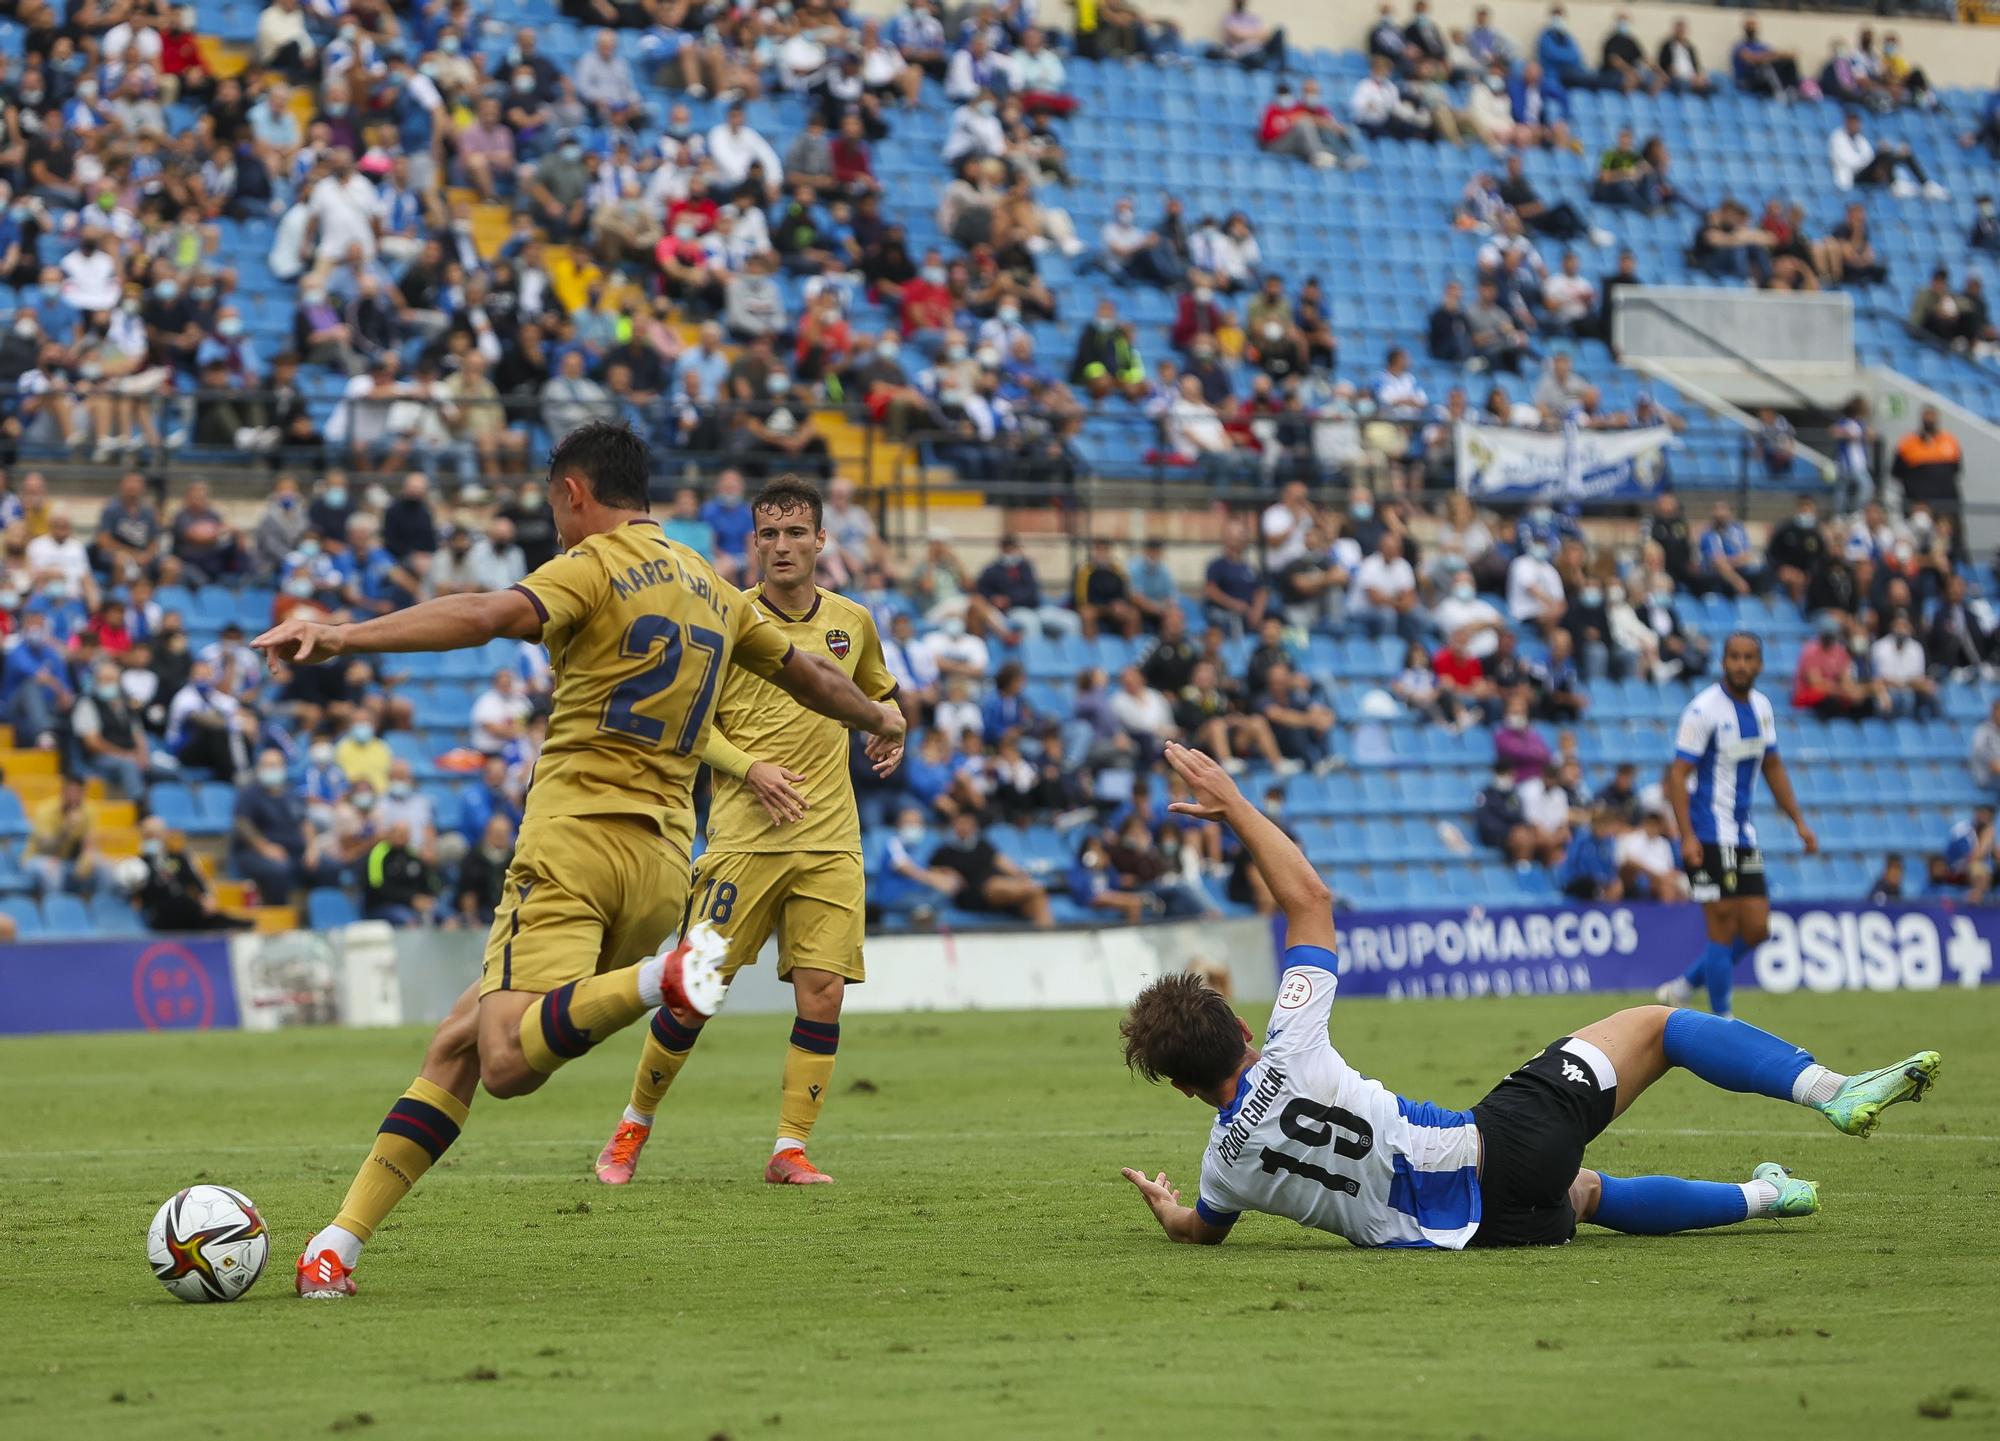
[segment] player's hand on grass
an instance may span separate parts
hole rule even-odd
[[[1796,830],[1805,854],[1809,856],[1816,855],[1819,849],[1819,845],[1816,834],[1802,819],[1796,825]]]
[[[774,824],[781,826],[800,819],[809,808],[809,801],[795,788],[804,782],[804,776],[770,762],[757,761],[750,766],[745,779]]]
[[[1138,1189],[1157,1217],[1167,1208],[1179,1206],[1180,1194],[1162,1170],[1150,1181],[1142,1171],[1127,1167],[1122,1169],[1121,1174]]]
[[[318,664],[337,657],[342,651],[338,633],[341,627],[297,619],[285,621],[257,636],[251,643],[252,648],[262,653],[267,662],[284,661],[296,664]]]
[[[1205,754],[1175,743],[1165,746],[1165,759],[1187,784],[1195,799],[1191,801],[1175,801],[1168,807],[1171,812],[1205,820],[1221,820],[1230,806],[1242,799],[1240,790],[1222,766]]]

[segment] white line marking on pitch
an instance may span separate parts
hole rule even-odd
[[[203,1156],[226,1155],[297,1154],[300,1148],[294,1144],[0,1150],[0,1163],[42,1159],[113,1159],[155,1156],[180,1156],[196,1162]],[[1848,1140],[1837,1132],[1808,1130],[1615,1127],[1603,1133],[1611,1137],[1773,1138],[1792,1140]],[[1073,1130],[1034,1132],[1035,1139],[1090,1139],[1112,1144],[1160,1139],[1185,1140],[1199,1133],[1181,1129],[1103,1131]],[[854,1133],[839,1139],[856,1144],[936,1144],[972,1140],[991,1140],[1001,1132],[958,1132],[930,1133]],[[467,1143],[481,1150],[564,1148],[589,1149],[587,1138],[500,1138],[475,1136]],[[2000,1144],[2000,1135],[1907,1133],[1889,1132],[1876,1135],[1877,1141]],[[727,1147],[732,1141],[708,1139],[700,1145]]]

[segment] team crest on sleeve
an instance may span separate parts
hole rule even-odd
[[[849,654],[852,643],[851,636],[845,631],[837,628],[826,631],[824,638],[830,654],[837,659],[843,659]]]
[[[1314,988],[1310,979],[1297,971],[1293,971],[1286,978],[1280,990],[1277,1003],[1279,1009],[1296,1009],[1311,1000]]]

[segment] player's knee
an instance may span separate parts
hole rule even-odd
[[[1600,1174],[1590,1169],[1581,1169],[1572,1181],[1569,1191],[1569,1197],[1577,1222],[1589,1221],[1594,1215],[1602,1195],[1602,1180]]]
[[[1625,1009],[1613,1015],[1607,1024],[1617,1027],[1620,1032],[1634,1037],[1642,1043],[1658,1044],[1663,1040],[1666,1024],[1674,1011],[1673,1007],[1649,1004]]]
[[[527,1064],[524,1058],[516,1056],[496,1059],[481,1058],[480,1083],[491,1097],[501,1100],[510,1099],[525,1095],[537,1088],[544,1078]]]
[[[430,1064],[449,1064],[459,1062],[477,1051],[478,1028],[476,1011],[461,1015],[455,1011],[442,1022],[429,1043],[426,1054],[426,1062]]]
[[[817,1021],[833,1021],[838,1020],[844,996],[845,979],[833,972],[802,969],[793,973],[796,1009],[800,1018]]]

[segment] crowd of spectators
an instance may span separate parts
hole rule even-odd
[[[1579,718],[1594,678],[1700,676],[1709,650],[1678,599],[1691,591],[1780,589],[1839,629],[1816,642],[1811,705],[1830,714],[1929,714],[1940,675],[1992,663],[1991,613],[1949,573],[1950,516],[1931,522],[1925,485],[1958,462],[1934,425],[1897,451],[1909,516],[1807,523],[1760,554],[1726,514],[1694,541],[1665,499],[1642,552],[1616,557],[1545,505],[1506,525],[1456,498],[1433,520],[1407,496],[1411,478],[1449,478],[1449,423],[1472,413],[1531,427],[1677,423],[1662,407],[1610,414],[1560,338],[1601,338],[1609,293],[1639,279],[1631,256],[1593,280],[1574,249],[1547,260],[1536,241],[1610,243],[1579,198],[1541,195],[1519,162],[1522,147],[1580,148],[1565,95],[1586,87],[1707,92],[1713,81],[1680,29],[1649,51],[1619,16],[1591,66],[1558,5],[1531,50],[1489,24],[1443,35],[1423,0],[1369,31],[1372,68],[1337,112],[1312,79],[1285,79],[1285,36],[1237,0],[1212,58],[1280,74],[1258,143],[1320,166],[1359,166],[1377,137],[1486,143],[1501,158],[1468,188],[1459,222],[1485,234],[1469,294],[1455,283],[1430,319],[1432,356],[1535,381],[1521,394],[1426,396],[1398,348],[1364,386],[1335,380],[1340,349],[1320,282],[1270,273],[1250,214],[1189,215],[1171,198],[1148,223],[1126,201],[1088,248],[1064,209],[1067,53],[1186,64],[1175,27],[1120,0],[1100,0],[1057,45],[1024,0],[978,7],[949,32],[929,0],[855,26],[822,0],[772,10],[574,0],[567,13],[601,29],[571,72],[552,64],[527,26],[498,54],[466,5],[270,3],[242,75],[209,75],[188,14],[156,0],[87,0],[63,16],[24,0],[25,56],[0,82],[11,164],[0,264],[21,298],[0,351],[0,450],[81,450],[104,462],[184,444],[265,456],[274,478],[255,524],[234,525],[197,481],[172,498],[135,468],[90,530],[33,469],[0,486],[0,710],[19,735],[122,794],[202,776],[237,786],[228,868],[269,898],[328,883],[356,887],[368,915],[456,924],[489,911],[546,706],[547,666],[523,646],[478,699],[462,764],[478,777],[450,834],[388,738],[413,731],[414,709],[391,664],[263,674],[234,626],[197,648],[167,594],[214,583],[275,589],[275,613],[379,614],[434,594],[506,585],[551,553],[555,534],[535,486],[516,487],[528,428],[623,417],[663,448],[723,455],[734,467],[671,498],[667,528],[748,580],[746,478],[792,470],[829,478],[827,579],[878,607],[893,664],[928,726],[907,769],[918,826],[949,822],[958,846],[897,873],[938,893],[1046,920],[1045,889],[981,852],[981,816],[1085,827],[1066,892],[1081,906],[1138,915],[1203,909],[1211,883],[1239,898],[1249,881],[1134,790],[1121,810],[1085,784],[1177,736],[1284,775],[1337,765],[1332,701],[1305,662],[1311,634],[1395,635],[1412,649],[1385,701],[1453,727]],[[1063,475],[1085,415],[1124,405],[1158,426],[1160,459],[1266,483],[1280,498],[1223,542],[1186,605],[1158,546],[1126,561],[1099,541],[1062,597],[1047,596],[1016,544],[975,572],[938,536],[921,563],[900,571],[835,466],[814,409],[837,398],[979,478]],[[1755,225],[1731,202],[1703,215],[1694,250],[1774,285],[1880,279],[1860,210],[1821,242],[1778,206]],[[1853,113],[1828,140],[1835,182],[1927,185],[1916,158],[1872,143],[1858,112],[1929,103],[1930,89],[1893,43],[1864,36],[1836,71]],[[948,104],[937,222],[956,250],[917,254],[885,214],[871,152],[913,104]],[[1085,668],[1062,715],[1042,715],[991,650],[1030,635],[1149,637],[1142,659],[1115,677]],[[1605,880],[1604,855],[1640,849],[1644,824],[1535,796],[1537,824],[1507,831],[1506,851]],[[269,271],[297,291],[289,345],[266,356],[245,332],[246,295],[216,222],[275,216]],[[1110,301],[1073,318],[1038,273],[1039,256],[1084,253],[1118,281],[1175,292],[1167,334],[1145,335]],[[736,103],[707,131],[638,85],[623,30],[693,98],[784,92],[804,101],[795,134],[761,135]],[[1684,207],[1663,145],[1624,134],[1602,155],[1588,206]],[[85,890],[104,881],[66,789],[33,853],[48,884]],[[160,916],[215,916],[212,893],[156,816],[147,819]],[[1983,296],[1944,277],[1912,320],[1950,344],[1990,344]],[[1811,82],[1747,22],[1730,64],[1739,87],[1811,94]],[[512,209],[512,235],[489,255],[447,184]],[[600,267],[570,308],[552,280],[548,244],[580,246]],[[1371,479],[1327,510],[1303,483],[1334,457]],[[298,377],[310,365],[342,376],[340,404],[317,419]],[[1073,354],[1044,358],[1024,321],[1077,320]],[[1774,475],[1791,452],[1774,419],[1758,439]],[[1349,424],[1367,435],[1366,456],[1327,451]],[[852,321],[863,292],[892,317],[877,329]],[[74,245],[42,267],[44,237]]]
[[[1598,680],[1701,678],[1712,649],[1684,598],[1772,594],[1815,618],[1789,697],[1797,711],[1851,719],[1937,715],[1942,686],[2000,666],[2000,619],[1954,568],[1955,524],[1919,499],[1901,514],[1872,499],[1850,515],[1823,515],[1811,496],[1759,546],[1724,502],[1698,528],[1663,494],[1635,537],[1593,539],[1572,514],[1538,503],[1507,521],[1454,493],[1432,515],[1410,494],[1353,488],[1335,505],[1293,480],[1263,509],[1228,520],[1196,586],[1183,586],[1159,540],[1127,558],[1110,539],[1093,540],[1064,593],[1046,589],[1016,535],[978,566],[961,561],[949,532],[935,531],[915,564],[898,564],[847,482],[828,492],[825,578],[872,608],[917,730],[909,761],[889,789],[863,782],[868,813],[897,826],[887,864],[913,904],[954,904],[1051,924],[1050,887],[1079,906],[1133,917],[1208,913],[1221,898],[1255,898],[1234,858],[1157,806],[1151,759],[1168,739],[1199,745],[1231,767],[1285,777],[1388,759],[1366,753],[1370,723],[1399,717],[1461,731],[1491,727],[1496,777],[1469,808],[1470,831],[1511,862],[1546,866],[1567,894],[1678,896],[1659,810],[1591,792],[1576,758],[1574,732]],[[182,611],[190,584],[221,580],[269,587],[273,619],[308,609],[339,617],[379,614],[443,592],[508,585],[553,550],[553,534],[535,485],[437,499],[420,472],[392,490],[331,473],[307,491],[283,476],[252,525],[232,526],[197,484],[164,514],[144,475],[133,471],[86,532],[33,471],[0,483],[0,710],[23,744],[55,747],[74,780],[38,819],[29,863],[45,887],[88,892],[109,880],[91,850],[80,783],[93,778],[142,803],[157,784],[220,780],[237,788],[223,850],[229,873],[272,901],[328,884],[357,891],[363,913],[407,924],[476,925],[488,914],[546,721],[550,674],[538,647],[511,645],[469,707],[461,746],[432,760],[466,780],[446,825],[411,763],[419,723],[406,679],[392,658],[265,672],[245,646],[241,622],[196,647]],[[744,583],[755,580],[742,477],[726,471],[709,499],[679,492],[665,524]],[[1397,636],[1406,649],[1401,670],[1341,718],[1311,652],[1324,636]],[[1017,648],[1106,635],[1138,642],[1117,675],[1085,663],[1059,693],[1030,685]],[[1061,830],[1063,874],[1028,874],[981,833],[991,823]],[[2000,776],[2000,723],[1974,740],[1974,773]],[[192,893],[151,909],[207,924],[221,913]],[[183,856],[155,826],[146,860],[176,872]]]

